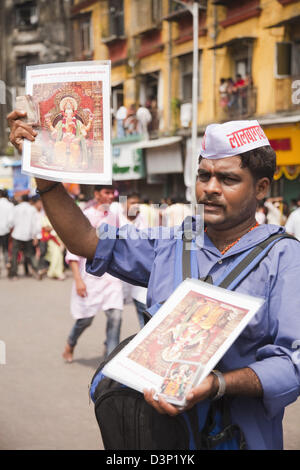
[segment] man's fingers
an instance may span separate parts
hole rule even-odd
[[[21,127],[16,128],[13,134],[14,139],[26,138],[28,140],[33,142],[34,140],[35,142],[35,136],[26,128],[19,126]]]
[[[158,401],[161,408],[162,410],[163,408],[164,412],[170,416],[177,416],[181,411],[179,408],[169,403],[160,396],[158,396]]]
[[[170,416],[175,416],[179,414],[181,410],[177,407],[169,403],[160,396],[158,396],[158,400],[154,400],[154,391],[144,390],[144,394],[145,400],[161,414],[167,414]]]
[[[161,408],[158,402],[153,398],[154,394],[154,391],[152,390],[144,390],[144,397],[147,403],[153,407],[161,414],[165,414],[165,413]]]
[[[37,133],[31,125],[26,123],[21,120],[17,119],[18,120],[13,121],[11,126],[11,130],[14,131],[15,131],[18,129],[23,129],[25,130],[32,135],[36,137]]]
[[[7,119],[9,122],[14,121],[18,119],[26,116],[27,114],[24,110],[24,112],[16,110],[13,110],[12,112],[7,115]]]

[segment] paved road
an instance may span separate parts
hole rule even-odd
[[[18,281],[9,281],[2,277],[0,281],[0,339],[6,343],[6,364],[0,366],[0,449],[17,450],[90,450],[103,448],[99,431],[94,415],[93,404],[89,405],[88,386],[95,370],[100,361],[105,337],[105,320],[104,315],[99,314],[92,325],[80,338],[72,364],[65,364],[61,357],[67,335],[73,323],[69,312],[70,278],[65,281],[44,280],[40,282],[30,278],[22,278]],[[300,449],[300,432],[298,423],[300,418],[300,399],[296,403],[287,408],[284,424],[286,449]],[[134,307],[130,304],[125,307],[122,328],[122,338],[139,330]]]

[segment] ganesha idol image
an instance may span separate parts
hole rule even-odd
[[[88,150],[86,137],[91,128],[93,120],[93,115],[89,110],[85,110],[88,117],[85,124],[81,113],[77,113],[78,105],[77,101],[72,96],[66,96],[60,101],[59,108],[60,111],[53,120],[53,115],[49,113],[45,116],[45,123],[51,133],[51,137],[54,141],[53,164],[59,166],[66,166],[71,169],[88,169]]]

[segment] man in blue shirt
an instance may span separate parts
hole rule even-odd
[[[211,374],[188,394],[188,408],[225,393],[231,398],[231,421],[240,426],[244,433],[248,449],[279,449],[283,448],[282,421],[285,407],[298,398],[300,385],[300,370],[296,347],[300,338],[300,325],[299,308],[300,246],[296,240],[284,239],[276,243],[265,258],[235,289],[239,292],[265,298],[264,304],[218,364],[219,376]],[[198,204],[203,204],[206,228],[203,245],[197,249],[197,264],[191,267],[193,277],[204,277],[210,274],[213,280],[230,268],[239,255],[275,233],[285,231],[282,227],[271,225],[256,226],[255,213],[257,203],[266,197],[275,169],[275,155],[257,121],[234,121],[229,123],[207,126],[200,155],[196,191]],[[153,314],[159,304],[168,298],[176,286],[175,254],[176,250],[176,229],[167,239],[152,232],[139,232],[132,226],[128,227],[127,237],[122,238],[118,229],[115,237],[107,237],[108,226],[101,226],[99,233],[94,230],[60,184],[38,179],[37,184],[43,199],[45,210],[55,229],[70,251],[86,258],[88,273],[101,276],[105,271],[132,284],[148,287],[147,305]],[[11,128],[11,140],[17,148],[21,148],[23,137],[34,140],[36,132],[20,120],[23,115],[15,111],[8,117]],[[157,402],[153,397],[153,390],[144,392],[147,401],[159,412],[174,416],[183,411],[159,398]]]

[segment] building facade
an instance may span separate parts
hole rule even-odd
[[[24,92],[25,65],[73,60],[111,60],[111,101],[113,132],[113,177],[121,191],[138,190],[144,196],[156,202],[162,198],[181,195],[189,197],[188,187],[191,183],[191,139],[193,72],[193,17],[188,8],[193,2],[172,0],[58,0],[52,1],[4,0],[0,3],[2,53],[0,60],[0,84],[5,82],[6,104],[1,104],[0,140],[1,154],[6,152],[8,134],[4,117],[11,108],[14,96]],[[198,37],[199,68],[198,79],[198,131],[199,145],[207,124],[235,119],[258,119],[277,153],[277,169],[271,195],[282,195],[289,201],[299,194],[300,153],[300,0],[199,0]]]
[[[141,190],[151,199],[185,194],[186,186],[190,184],[189,166],[191,146],[193,51],[193,18],[191,12],[183,5],[193,3],[171,0],[76,0],[72,8],[74,60],[111,60],[112,70],[112,102],[114,177],[124,190],[128,187]],[[281,194],[289,200],[299,194],[300,151],[300,1],[290,0],[272,0],[265,2],[258,0],[200,0],[199,5],[199,26],[198,127],[199,143],[207,124],[234,119],[258,119],[277,153],[278,169],[272,191],[273,195]],[[134,119],[140,106],[148,108],[152,116],[146,133],[135,129]]]
[[[1,104],[0,143],[1,155],[9,154],[8,141],[8,133],[5,115],[13,109],[15,96],[24,94],[26,66],[46,63],[63,62],[71,59],[71,33],[69,20],[71,4],[71,0],[53,0],[49,2],[42,0],[1,0],[0,5],[1,26],[0,31],[1,47],[0,70],[0,79],[5,89],[5,97]]]

